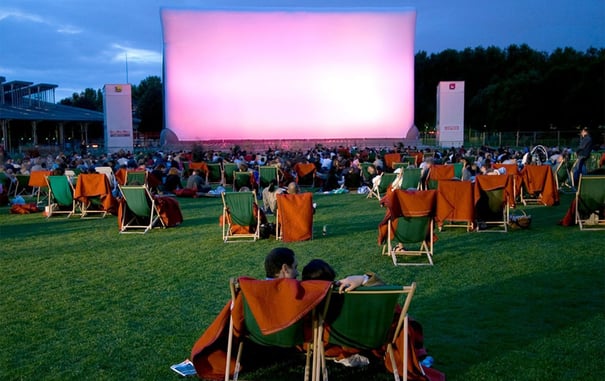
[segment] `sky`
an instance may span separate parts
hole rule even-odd
[[[100,89],[106,84],[129,83],[136,85],[149,76],[162,76],[162,28],[160,18],[160,8],[255,7],[265,6],[328,7],[407,6],[415,8],[417,12],[415,52],[438,53],[446,49],[462,50],[468,47],[472,48],[493,46],[505,48],[513,44],[526,44],[533,49],[549,53],[558,48],[570,47],[583,52],[590,48],[605,48],[605,0],[512,0],[500,1],[478,0],[420,0],[416,1],[364,0],[266,0],[262,1],[242,0],[203,1],[199,0],[114,0],[93,1],[73,0],[1,0],[0,5],[0,75],[11,81],[17,80],[59,85],[54,94],[57,102],[87,88]]]

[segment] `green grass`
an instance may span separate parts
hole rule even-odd
[[[191,346],[229,298],[228,277],[243,275],[263,277],[263,258],[270,249],[283,244],[268,239],[253,243],[222,243],[218,220],[222,207],[220,199],[179,199],[185,220],[181,227],[152,231],[144,235],[119,235],[115,216],[99,220],[57,217],[47,221],[41,214],[9,215],[7,206],[0,209],[0,380],[175,380],[179,378],[168,366],[189,356]],[[315,240],[287,245],[296,251],[301,267],[312,258],[323,258],[333,265],[341,277],[371,269],[391,284],[417,282],[418,288],[409,313],[424,325],[426,347],[435,360],[435,367],[446,373],[449,380],[605,380],[605,232],[586,232],[555,225],[565,213],[571,196],[563,196],[562,206],[526,208],[533,217],[531,229],[506,233],[468,233],[458,228],[438,233],[434,267],[394,267],[389,257],[382,257],[377,242],[377,225],[385,213],[376,200],[350,194],[313,197],[318,206],[314,224]],[[302,359],[242,374],[245,380],[278,380],[302,378]],[[329,368],[331,380],[392,380],[392,376],[377,363],[363,369],[347,369],[330,363]],[[328,236],[321,236],[322,225],[327,225]]]

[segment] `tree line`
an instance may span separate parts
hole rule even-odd
[[[461,51],[450,49],[431,54],[421,50],[415,56],[415,123],[421,131],[434,128],[436,119],[436,86],[441,81],[465,81],[465,128],[485,131],[543,131],[551,129],[569,130],[581,125],[596,128],[605,125],[605,48],[590,48],[584,52],[569,48],[559,48],[550,53],[537,51],[525,44],[510,46],[504,49],[492,46],[488,47],[467,48]],[[163,92],[161,78],[153,75],[132,86],[133,115],[140,120],[139,130],[143,132],[160,132],[163,124]],[[60,100],[61,104],[102,111],[102,91],[88,88],[80,93],[74,93],[71,98]]]

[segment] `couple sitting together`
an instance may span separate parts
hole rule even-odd
[[[240,289],[245,293],[247,286],[253,285],[263,288],[291,288],[293,295],[278,300],[274,299],[253,300],[246,294],[248,304],[255,304],[265,317],[260,317],[276,327],[284,328],[293,323],[294,316],[299,320],[303,310],[308,311],[317,305],[333,287],[342,294],[362,286],[378,286],[384,284],[374,273],[350,276],[336,281],[336,273],[330,265],[321,259],[314,259],[302,269],[302,282],[296,281],[298,274],[298,262],[292,249],[281,247],[272,250],[265,259],[266,280],[262,281],[249,278],[239,278]],[[198,377],[205,379],[223,379],[225,374],[226,361],[230,361],[230,374],[235,367],[235,358],[227,359],[227,344],[229,337],[229,322],[231,316],[234,329],[234,340],[239,341],[244,328],[242,303],[240,298],[233,303],[227,303],[215,320],[197,341],[192,349],[190,358],[196,369]],[[411,321],[408,333],[408,356],[412,356],[414,361],[408,361],[408,379],[413,380],[437,381],[446,379],[442,373],[430,368],[426,373],[418,364],[418,360],[427,356],[423,346],[422,328],[419,323]],[[270,358],[274,360],[276,355],[288,356],[293,354],[281,348],[267,355],[267,348],[256,348],[245,352],[251,356],[243,363],[243,367],[257,367],[262,360]],[[358,358],[360,350],[332,345],[325,345],[325,355],[347,364],[347,358],[354,356]],[[384,351],[374,351],[376,356],[390,365]],[[397,310],[393,322],[397,322],[399,315]],[[258,321],[257,312],[252,311]]]

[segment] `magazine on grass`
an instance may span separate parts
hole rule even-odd
[[[193,376],[197,374],[196,373],[193,363],[188,359],[178,364],[175,364],[170,367],[171,369],[180,375],[185,377],[189,376]]]

